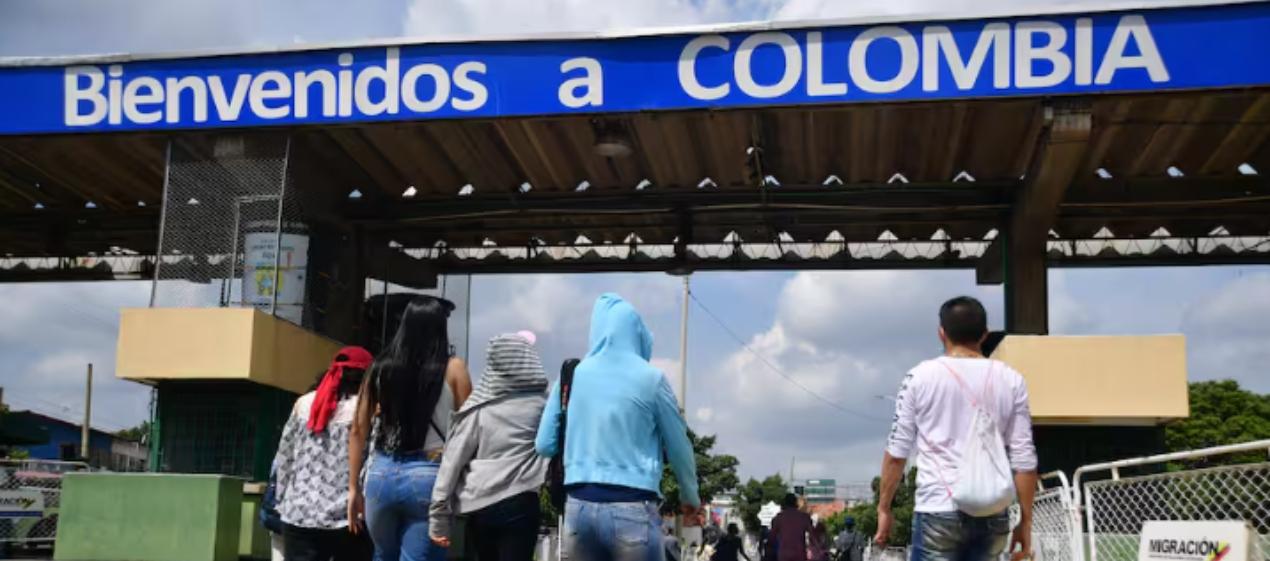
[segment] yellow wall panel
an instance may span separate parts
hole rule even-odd
[[[1180,335],[1142,336],[1034,336],[1008,335],[992,355],[1018,370],[1027,380],[1033,419],[1039,424],[1084,424],[1129,425],[1152,424],[1189,416],[1185,339]]]
[[[319,373],[324,372],[342,344],[282,320],[257,312],[255,318],[251,365],[253,380],[298,393],[303,393],[312,385]]]
[[[121,378],[147,382],[166,380],[245,380],[276,387],[299,393],[307,389],[340,347],[340,343],[250,308],[145,308],[123,310],[117,350],[116,375]]]
[[[235,308],[188,309],[184,308],[143,308],[122,310],[116,357],[116,375],[122,378],[138,380],[163,379],[246,379],[250,372],[254,310]]]

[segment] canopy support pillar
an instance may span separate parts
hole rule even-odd
[[[991,281],[1001,270],[1005,289],[1006,330],[1010,333],[1029,334],[1048,334],[1047,240],[1057,218],[1061,201],[1084,161],[1091,128],[1091,114],[1086,106],[1045,107],[1045,124],[1027,171],[1024,183],[1015,201],[1003,232],[986,252],[977,271],[980,282]]]

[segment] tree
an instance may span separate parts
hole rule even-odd
[[[780,475],[776,474],[768,477],[761,481],[751,478],[742,486],[738,489],[737,508],[747,529],[755,532],[761,525],[758,515],[763,505],[769,502],[780,503],[789,490],[787,484]]]
[[[1182,451],[1270,438],[1270,394],[1259,394],[1243,389],[1233,380],[1193,382],[1189,386],[1190,416],[1167,426],[1165,430],[1165,442],[1169,451]],[[1198,468],[1254,461],[1264,458],[1264,450],[1242,454],[1233,454],[1185,462],[1182,466],[1188,468]]]
[[[713,455],[711,451],[717,440],[715,436],[699,436],[690,429],[688,435],[694,449],[700,499],[705,504],[710,502],[719,494],[736,488],[740,481],[735,471],[740,461],[732,455]],[[680,507],[679,488],[678,482],[667,462],[664,468],[661,485],[662,493],[665,498],[663,509],[672,512],[678,511]]]
[[[889,545],[904,546],[910,544],[916,491],[916,468],[908,472],[897,491],[892,507],[895,522],[888,540]],[[832,536],[838,534],[843,529],[845,517],[850,516],[855,520],[855,530],[871,539],[877,531],[877,505],[880,489],[880,477],[875,477],[872,482],[873,498],[870,502],[856,505],[827,519],[826,525]]]
[[[151,427],[149,421],[144,421],[138,425],[127,429],[118,431],[115,435],[121,439],[145,443],[148,439]]]
[[[29,450],[21,448],[7,448],[0,445],[0,457],[12,460],[20,460],[29,459],[30,455]],[[10,409],[6,404],[0,402],[0,423],[3,423],[3,417],[9,413]]]

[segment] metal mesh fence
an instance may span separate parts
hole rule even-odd
[[[910,557],[910,548],[906,547],[877,547],[872,544],[870,539],[870,543],[866,548],[863,554],[864,561],[907,561]]]
[[[15,545],[51,545],[55,538],[60,504],[62,476],[69,472],[87,470],[88,465],[77,462],[28,461],[0,461],[0,543]]]
[[[1065,479],[1058,473],[1059,485],[1041,491],[1036,494],[1033,505],[1032,533],[1033,537],[1032,546],[1034,558],[1040,561],[1080,561],[1080,557],[1073,551],[1073,532],[1075,521],[1073,516],[1071,491]]]
[[[266,386],[243,383],[206,382],[165,383],[159,387],[156,466],[160,471],[186,473],[212,473],[238,476],[257,481],[267,481],[270,466],[281,431],[294,400],[294,394]]]
[[[287,170],[291,143],[286,135],[218,135],[207,137],[183,137],[170,144],[161,227],[159,253],[151,305],[161,307],[253,306],[298,324],[305,324],[309,235],[304,219],[303,190],[289,188]]]
[[[1252,560],[1266,561],[1270,552],[1270,462],[1263,462],[1122,478],[1088,483],[1085,488],[1091,561],[1132,561],[1137,559],[1140,535],[1144,522],[1156,520],[1244,520],[1249,522],[1259,537],[1254,540]]]

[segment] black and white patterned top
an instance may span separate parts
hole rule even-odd
[[[315,394],[311,392],[300,397],[296,402],[285,426],[275,461],[278,512],[283,522],[289,525],[317,529],[338,529],[347,527],[347,501],[349,484],[348,447],[350,429],[355,415],[358,401],[356,396],[340,401],[324,432],[314,434],[306,426]]]

